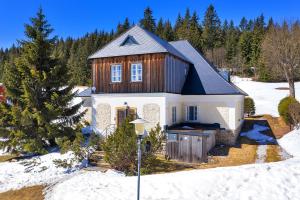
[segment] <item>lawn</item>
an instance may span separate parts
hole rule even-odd
[[[38,186],[35,186],[23,188],[19,190],[12,190],[2,193],[0,193],[0,200],[42,200],[44,199],[43,190],[45,187],[41,185],[36,185]]]

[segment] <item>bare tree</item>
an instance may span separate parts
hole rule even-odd
[[[289,24],[285,21],[282,25],[277,25],[273,27],[268,30],[264,39],[262,47],[263,52],[263,56],[269,69],[276,67],[284,74],[287,81],[289,85],[290,96],[295,97],[295,88],[294,83],[296,70],[299,70],[300,66],[300,28],[299,21]]]

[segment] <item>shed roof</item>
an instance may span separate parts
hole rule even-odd
[[[204,95],[202,94],[210,95],[237,94],[248,95],[233,84],[224,79],[219,73],[216,68],[207,61],[204,58],[189,42],[185,40],[169,42],[172,46],[182,53],[188,60],[194,64],[189,71],[187,78],[182,90],[182,94],[187,95]]]
[[[145,54],[152,53],[160,53],[167,52],[180,58],[188,62],[190,61],[171,45],[166,41],[160,38],[154,34],[144,29],[137,25],[136,25],[124,33],[90,56],[89,55],[89,59],[97,58],[110,57],[129,55]]]

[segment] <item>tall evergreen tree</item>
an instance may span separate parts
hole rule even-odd
[[[234,23],[231,19],[229,26],[225,32],[225,53],[226,61],[229,67],[232,67],[232,65],[237,64],[233,62],[237,56],[237,51],[239,37],[238,30],[235,28]]]
[[[20,151],[43,153],[47,152],[47,147],[52,144],[61,139],[69,139],[71,140],[75,138],[76,131],[75,127],[84,113],[78,113],[81,104],[71,105],[71,102],[75,95],[72,91],[73,87],[68,85],[68,79],[67,68],[61,65],[60,61],[52,54],[56,39],[56,37],[49,37],[53,30],[47,21],[41,9],[38,10],[36,17],[31,18],[31,24],[25,24],[25,34],[27,40],[21,41],[21,55],[16,59],[14,64],[6,68],[5,81],[8,98],[13,102],[12,106],[4,103],[0,104],[0,133],[0,137],[7,138],[7,141],[1,142],[1,147],[8,147]]]
[[[239,27],[242,32],[246,30],[248,25],[248,22],[246,18],[244,17],[243,17],[240,22],[240,23]]]
[[[204,45],[205,49],[211,51],[212,59],[213,61],[214,57],[214,49],[218,47],[220,47],[222,39],[221,21],[220,20],[213,5],[209,5],[209,6],[206,11],[205,14],[203,25],[203,35]]]
[[[160,36],[158,37],[163,37],[164,27],[163,20],[164,19],[160,18],[157,25],[156,32],[155,30],[156,35]]]
[[[188,39],[194,47],[198,50],[202,52],[203,51],[202,42],[202,28],[198,21],[199,21],[196,11],[194,11],[192,16],[190,20],[189,35]]]
[[[143,19],[140,20],[140,25],[147,30],[154,33],[156,29],[155,19],[153,18],[153,14],[151,9],[152,8],[148,7],[144,10],[144,15]]]
[[[180,13],[179,13],[176,20],[174,28],[174,31],[176,39],[180,39],[180,38],[177,33],[178,33],[178,30],[182,27],[183,21],[182,17],[181,17]]]
[[[163,36],[162,38],[168,41],[172,41],[175,40],[175,35],[173,31],[172,26],[169,20],[167,20],[164,25]]]

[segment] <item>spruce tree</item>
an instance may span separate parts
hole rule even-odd
[[[211,5],[206,9],[203,25],[204,26],[203,35],[204,45],[205,49],[211,51],[212,59],[213,61],[214,59],[214,49],[218,47],[220,47],[221,43],[222,32],[221,27],[221,22],[219,18],[213,5]]]
[[[140,20],[140,25],[147,30],[154,33],[156,29],[155,19],[153,17],[152,11],[150,7],[147,7],[144,11],[144,18]]]
[[[191,43],[197,50],[201,52],[203,51],[202,42],[203,42],[202,39],[201,34],[202,36],[202,30],[201,26],[198,21],[199,20],[197,15],[196,11],[194,11],[192,16],[190,20],[189,36],[188,39]]]
[[[235,64],[234,61],[237,55],[237,49],[239,37],[238,32],[235,27],[233,22],[231,19],[229,26],[228,26],[226,31],[225,32],[225,54],[226,62],[230,68],[231,67]]]
[[[179,29],[182,27],[183,21],[181,16],[180,13],[179,13],[176,20],[174,28],[174,31],[176,39],[183,39],[179,37],[178,34]]]
[[[162,38],[168,41],[172,41],[175,40],[175,36],[174,32],[172,28],[172,26],[169,20],[167,20],[164,25],[163,35]]]
[[[160,36],[158,37],[163,37],[164,27],[163,21],[162,18],[160,18],[157,25],[156,32],[155,30],[156,35]]]
[[[67,68],[61,65],[60,61],[52,54],[56,39],[56,37],[50,37],[53,30],[47,21],[41,9],[38,10],[36,17],[31,18],[31,23],[25,25],[25,35],[27,39],[20,42],[21,46],[21,52],[19,57],[15,60],[14,64],[6,68],[5,81],[5,85],[7,89],[7,94],[13,105],[3,104],[2,102],[0,110],[0,128],[1,126],[0,137],[8,139],[0,144],[3,147],[7,147],[13,150],[40,153],[46,153],[49,146],[54,144],[62,138],[71,140],[74,139],[77,131],[75,127],[78,125],[83,113],[78,113],[81,103],[72,106],[71,102],[75,95],[72,91],[74,86],[68,84],[69,77],[67,73]]]

